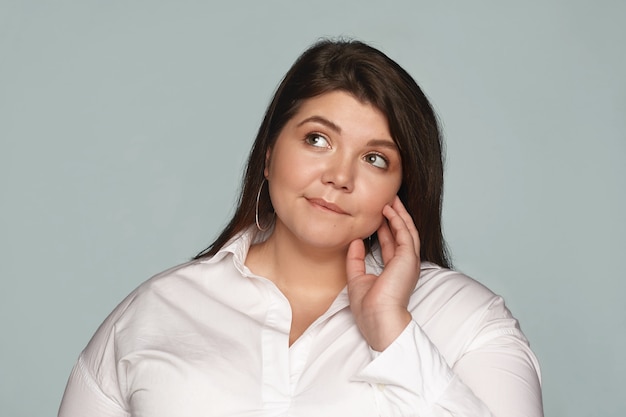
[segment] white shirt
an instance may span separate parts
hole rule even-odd
[[[542,417],[539,365],[525,338],[501,298],[465,275],[425,262],[409,306],[413,320],[402,333],[383,353],[371,350],[357,328],[351,313],[346,288],[340,293],[330,307],[289,347],[291,311],[288,301],[270,280],[255,275],[243,264],[254,235],[249,232],[225,245],[212,259],[192,261],[151,278],[128,296],[106,319],[79,358],[71,374],[58,416],[63,417],[134,417],[291,416],[295,417],[452,416]],[[380,272],[380,268],[369,256],[368,271]]]

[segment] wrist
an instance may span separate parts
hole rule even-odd
[[[359,327],[361,332],[369,345],[374,351],[382,352],[397,339],[400,334],[404,331],[413,318],[406,308],[397,310],[382,312],[370,315]]]

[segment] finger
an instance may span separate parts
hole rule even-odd
[[[383,263],[386,264],[391,260],[395,253],[395,249],[396,243],[391,231],[385,219],[377,231],[378,240],[381,250],[383,259]]]
[[[420,252],[420,245],[419,232],[411,216],[408,212],[398,196],[397,195],[392,205],[394,209],[403,220],[413,240],[416,255],[419,256]]]
[[[396,253],[398,250],[409,251],[413,256],[417,256],[419,252],[416,252],[415,241],[407,225],[404,220],[394,208],[390,206],[385,206],[383,210],[383,214],[388,220],[389,227],[392,233],[396,243]]]
[[[365,248],[362,240],[358,239],[352,241],[348,249],[346,261],[346,270],[348,282],[349,281],[365,274]]]

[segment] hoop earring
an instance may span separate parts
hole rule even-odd
[[[256,197],[255,214],[255,221],[257,229],[262,232],[269,230],[272,225],[273,221],[267,226],[265,228],[261,227],[259,220],[259,208],[260,196],[264,185],[266,181],[264,177]]]

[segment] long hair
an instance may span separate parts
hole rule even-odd
[[[285,124],[297,113],[304,100],[334,91],[345,91],[365,103],[369,103],[381,111],[387,118],[391,135],[399,149],[402,162],[402,182],[398,195],[412,217],[419,232],[421,244],[421,259],[447,267],[451,267],[441,228],[441,214],[443,187],[443,166],[442,141],[436,115],[423,92],[410,75],[394,61],[377,49],[358,41],[346,41],[322,40],[305,51],[296,61],[287,73],[278,87],[268,107],[249,156],[236,211],[229,223],[213,243],[197,255],[195,259],[213,256],[222,246],[239,233],[255,223],[255,208],[259,191],[259,220],[266,225],[273,211],[267,186],[262,187],[267,150],[271,149]]]

